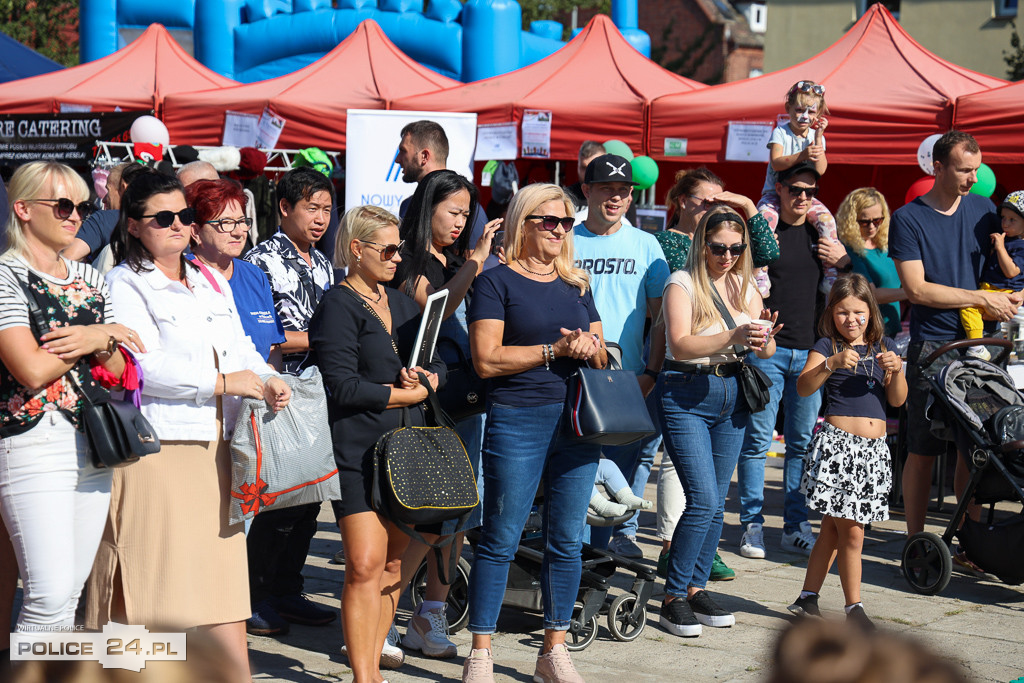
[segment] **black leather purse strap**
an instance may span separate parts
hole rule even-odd
[[[737,325],[728,308],[713,283],[711,287],[713,301],[717,309],[721,315],[728,329],[735,329]],[[734,353],[741,358],[748,354],[748,350],[746,347],[737,344],[732,346]]]

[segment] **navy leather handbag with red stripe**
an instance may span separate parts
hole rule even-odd
[[[566,422],[572,437],[580,441],[608,445],[622,445],[632,443],[655,433],[655,428],[651,419],[636,374],[622,369],[610,353],[608,369],[599,370],[583,365],[568,380],[566,413]]]

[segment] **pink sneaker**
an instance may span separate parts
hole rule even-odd
[[[473,649],[464,662],[462,678],[462,683],[494,683],[493,670],[493,660],[490,649]]]
[[[554,646],[548,653],[538,656],[533,681],[535,683],[585,683],[584,679],[579,674],[572,663],[568,649],[564,643]]]

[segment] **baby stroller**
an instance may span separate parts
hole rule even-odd
[[[590,645],[598,635],[600,616],[606,614],[606,624],[613,638],[627,643],[638,638],[646,627],[648,602],[654,591],[657,571],[643,564],[584,544],[581,580],[577,599],[566,638],[566,646],[571,651],[579,651]],[[517,607],[529,612],[542,612],[540,572],[544,551],[540,531],[540,514],[536,512],[531,515],[509,570],[503,605]],[[469,620],[468,587],[471,564],[465,559],[460,559],[447,600],[447,612],[450,633],[465,627]],[[428,556],[412,576],[410,596],[415,609],[422,602],[426,584],[426,562],[433,560]],[[611,578],[618,569],[623,569],[635,575],[630,591],[610,598]],[[588,515],[588,524],[612,526],[626,521],[634,512],[617,517],[607,518]],[[474,548],[479,538],[479,530],[467,531],[467,538]]]
[[[946,352],[964,347],[981,345],[1002,347],[996,358],[989,362],[967,357],[952,362],[928,380],[932,394],[929,407],[933,421],[932,433],[956,443],[970,470],[970,480],[942,537],[928,532],[916,533],[908,539],[902,553],[902,572],[914,591],[928,595],[939,594],[951,578],[952,560],[949,548],[955,535],[971,560],[1010,585],[1024,584],[1024,420],[1024,394],[1016,388],[1004,365],[1013,344],[997,338],[953,341],[939,348],[922,363],[929,364]],[[1022,504],[1022,510],[1009,519],[995,521],[995,504],[1004,501],[1014,501]],[[965,516],[970,501],[988,508],[984,521],[975,522]]]

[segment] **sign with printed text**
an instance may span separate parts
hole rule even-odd
[[[10,657],[12,661],[27,660],[98,661],[104,669],[117,668],[140,672],[149,661],[186,660],[186,633],[152,633],[143,626],[121,624],[109,621],[100,633],[77,630],[31,631],[11,633]]]
[[[461,174],[473,181],[474,148],[477,134],[476,114],[388,110],[360,110],[350,109],[347,113],[347,123],[345,210],[362,205],[376,205],[398,215],[401,202],[415,191],[416,183],[404,181],[402,170],[396,162],[402,129],[408,124],[420,120],[432,120],[443,127],[449,143],[448,168]]]
[[[153,113],[150,111],[125,112],[38,114],[14,114],[0,115],[0,164],[16,166],[34,160],[54,161],[78,166],[85,165],[95,157],[95,141],[126,141],[132,124],[139,116]]]
[[[522,149],[521,156],[525,158],[550,158],[551,143],[552,115],[551,110],[539,110],[525,109],[523,113],[522,128]]]
[[[729,122],[725,157],[727,161],[750,161],[767,163],[770,159],[767,145],[774,127],[773,122]]]

